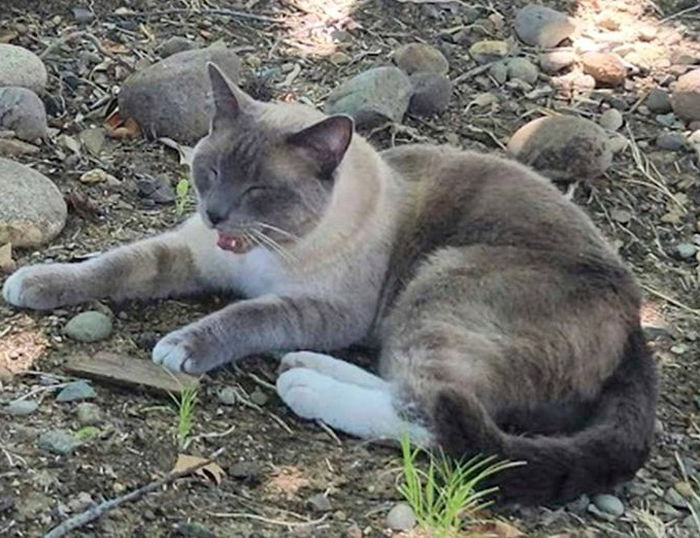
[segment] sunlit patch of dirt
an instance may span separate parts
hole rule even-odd
[[[44,355],[48,345],[47,339],[34,320],[25,315],[17,315],[10,323],[8,327],[0,332],[0,370],[5,370],[12,374],[31,369],[33,364]]]
[[[266,489],[279,494],[283,494],[289,497],[296,495],[299,490],[310,485],[310,480],[304,476],[302,470],[294,466],[283,466],[275,469],[274,473],[265,485]]]
[[[337,45],[333,38],[334,31],[343,28],[352,29],[358,25],[350,16],[356,0],[286,0],[285,3],[298,10],[298,14],[285,17],[284,23],[288,30],[288,39],[286,40],[305,53],[326,56],[331,54],[337,50]]]

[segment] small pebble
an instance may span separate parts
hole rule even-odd
[[[59,429],[54,430],[50,430],[43,433],[39,436],[38,445],[40,449],[59,455],[69,455],[79,444],[69,432]]]
[[[260,469],[258,465],[252,462],[243,461],[235,463],[230,467],[228,471],[230,476],[240,480],[250,480],[256,478],[260,473]]]
[[[236,391],[231,387],[228,386],[221,389],[217,394],[218,399],[222,404],[230,406],[236,405],[238,401],[238,397]]]
[[[416,524],[417,520],[414,512],[411,506],[404,502],[400,502],[395,505],[392,508],[389,512],[386,518],[386,524],[389,529],[403,531],[412,529]]]
[[[188,522],[186,523],[182,523],[176,526],[175,533],[176,536],[199,538],[216,538],[217,535],[212,531],[203,525],[195,522]]]
[[[655,142],[657,147],[664,150],[678,152],[683,151],[686,147],[686,138],[681,133],[671,132],[667,132],[659,134]]]
[[[652,113],[661,114],[671,113],[672,107],[669,93],[656,87],[650,91],[644,102],[647,107]]]
[[[306,501],[311,506],[314,511],[321,513],[328,512],[332,510],[332,506],[327,496],[323,494],[318,494],[311,497]]]
[[[94,342],[106,339],[112,333],[112,321],[110,317],[99,311],[88,311],[77,315],[70,320],[65,327],[64,331],[66,335],[75,340],[83,342]]]
[[[591,506],[593,506],[603,513],[613,518],[617,518],[624,514],[625,509],[621,500],[616,496],[608,494],[600,494],[593,497]]]
[[[39,404],[35,400],[29,399],[23,399],[19,400],[15,400],[9,403],[6,408],[7,412],[11,415],[16,416],[24,416],[28,415],[32,413],[37,409]]]
[[[604,128],[612,131],[616,131],[622,126],[624,122],[622,114],[617,110],[612,108],[607,110],[600,115],[599,121],[599,125]]]
[[[263,407],[269,400],[269,396],[265,393],[259,389],[255,389],[250,396],[250,400],[257,405]]]
[[[680,243],[674,247],[673,252],[676,257],[682,259],[688,259],[693,258],[698,250],[698,248],[696,245],[689,243]]]
[[[80,400],[91,399],[96,397],[96,393],[92,387],[87,381],[80,380],[75,382],[71,382],[62,389],[56,397],[56,401],[61,402],[70,402]]]
[[[78,405],[76,409],[77,420],[82,426],[91,425],[99,425],[103,420],[102,412],[99,406],[95,404],[87,402],[85,402]]]

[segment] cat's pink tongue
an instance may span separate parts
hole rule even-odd
[[[218,231],[218,235],[217,246],[222,249],[231,251],[236,252],[242,245],[240,240],[235,236],[224,232]]]

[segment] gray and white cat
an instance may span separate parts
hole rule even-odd
[[[405,433],[426,446],[441,446],[450,454],[492,453],[528,464],[500,474],[501,500],[542,503],[605,489],[632,476],[647,458],[652,438],[656,397],[656,372],[638,323],[640,299],[636,282],[585,214],[540,176],[515,162],[444,147],[409,145],[379,153],[354,132],[350,118],[329,116],[302,105],[255,102],[209,65],[215,108],[210,132],[195,148],[192,173],[200,210],[179,229],[114,250],[83,263],[36,265],[20,269],[3,284],[4,300],[21,308],[48,309],[98,298],[146,299],[233,290],[247,297],[165,336],[153,349],[153,361],[173,369],[197,374],[253,353],[287,349],[277,383],[278,396],[300,417],[322,420],[336,429],[364,438],[396,438]],[[360,341],[378,348],[378,375],[319,352],[343,348]]]

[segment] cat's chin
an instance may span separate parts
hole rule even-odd
[[[217,245],[221,249],[232,252],[236,254],[245,254],[254,246],[251,242],[239,236],[220,231],[217,231],[218,234]]]

